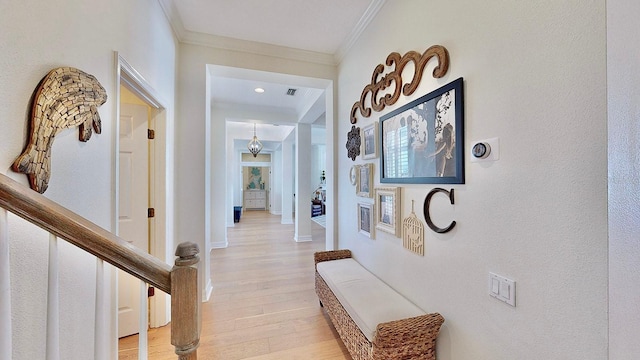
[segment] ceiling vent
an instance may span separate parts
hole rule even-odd
[[[287,91],[287,95],[292,96],[294,96],[297,90],[298,89],[289,88]]]

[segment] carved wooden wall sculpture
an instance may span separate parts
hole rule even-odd
[[[101,121],[98,111],[98,107],[106,102],[107,98],[106,92],[95,77],[78,69],[70,67],[62,67],[51,70],[40,83],[35,94],[30,115],[30,137],[25,150],[15,161],[12,167],[14,171],[27,174],[32,189],[41,193],[46,192],[51,172],[51,149],[55,136],[64,129],[79,126],[80,133],[79,139],[84,142],[88,141],[92,134],[92,128],[97,133],[101,133]]]
[[[389,54],[386,60],[386,66],[396,66],[392,71],[384,75],[385,66],[381,63],[374,69],[370,84],[366,85],[362,92],[360,100],[353,105],[350,117],[350,121],[353,125],[357,122],[356,113],[358,109],[363,117],[370,117],[372,109],[378,112],[382,110],[389,105],[393,105],[399,99],[401,87],[404,95],[409,96],[416,90],[421,80],[426,65],[431,58],[435,56],[438,60],[438,65],[433,69],[433,78],[440,78],[447,74],[449,63],[449,55],[447,49],[440,45],[434,45],[429,48],[422,54],[415,51],[410,51],[401,57],[399,53],[395,52]],[[402,77],[402,73],[405,67],[409,62],[413,62],[415,69],[413,77],[409,83],[404,83]],[[380,97],[377,95],[382,91],[392,86],[392,83],[395,87],[394,92]],[[370,107],[365,103],[367,99],[370,101]]]
[[[423,224],[416,215],[414,211],[414,202],[412,199],[412,209],[411,213],[408,217],[403,220],[403,247],[419,255],[424,256],[424,226]]]
[[[353,125],[351,129],[347,134],[347,139],[346,148],[348,152],[348,157],[355,161],[356,156],[360,155],[361,141],[360,132],[360,128]]]

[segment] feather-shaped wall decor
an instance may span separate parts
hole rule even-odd
[[[72,67],[60,67],[50,71],[37,87],[30,114],[30,134],[28,143],[25,150],[15,161],[12,167],[14,171],[27,174],[32,189],[43,194],[47,189],[51,173],[51,149],[55,136],[62,130],[78,126],[80,132],[79,139],[84,142],[88,141],[92,134],[92,128],[97,133],[101,133],[101,121],[98,111],[98,107],[106,102],[107,95],[105,90],[94,76]]]

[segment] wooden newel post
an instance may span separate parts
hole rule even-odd
[[[175,347],[175,352],[178,356],[178,360],[196,360],[200,334],[200,305],[201,301],[198,289],[198,275],[199,249],[197,244],[189,242],[178,244],[175,255],[178,257],[171,272],[171,310],[172,314],[171,333],[171,342]]]

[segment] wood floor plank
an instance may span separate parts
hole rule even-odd
[[[352,360],[330,321],[319,305],[314,288],[314,276],[313,253],[325,249],[324,228],[312,222],[313,241],[301,243],[294,242],[294,226],[280,224],[280,218],[263,211],[245,211],[241,217],[241,221],[228,230],[229,247],[222,249],[214,249],[211,254],[212,298],[202,306],[203,321],[200,346],[198,350],[199,359],[214,360],[295,360]],[[170,341],[170,326],[149,330],[149,358],[153,360],[176,359]],[[119,340],[119,360],[137,359],[137,335]]]

